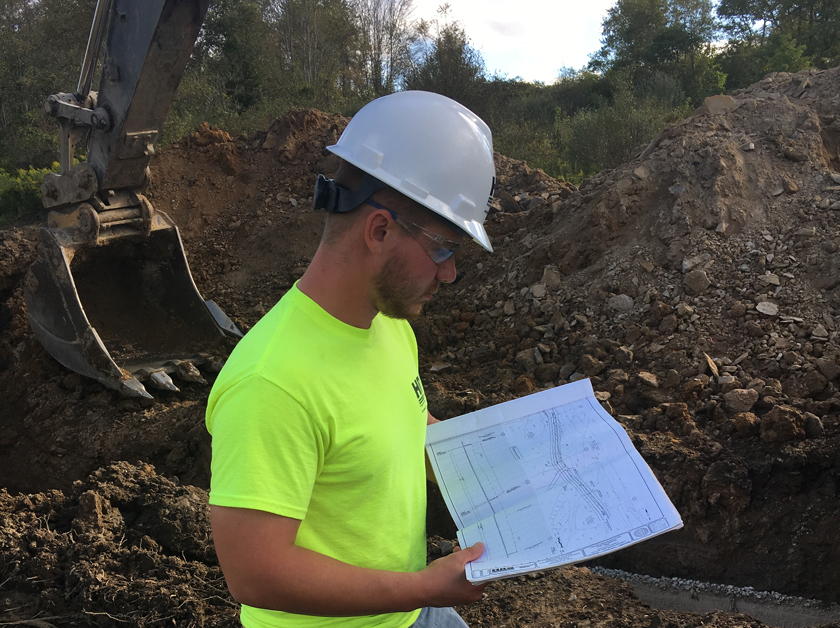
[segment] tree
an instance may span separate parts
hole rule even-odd
[[[797,44],[790,35],[772,31],[762,43],[734,40],[719,55],[721,66],[727,75],[726,88],[731,90],[751,85],[770,72],[796,72],[810,67],[811,59],[805,55],[805,47]]]
[[[268,61],[267,43],[270,33],[264,15],[267,3],[263,0],[216,0],[210,7],[194,51],[190,70],[204,79],[207,87],[214,91],[235,109],[240,111],[253,107],[263,96],[268,81],[265,69]]]
[[[668,74],[680,80],[683,92],[695,101],[722,89],[724,77],[716,62],[712,44],[720,27],[714,15],[711,0],[619,0],[610,10],[602,25],[602,48],[591,58],[590,67],[598,72],[626,72],[633,81],[642,80],[656,72]]]
[[[615,85],[613,103],[593,109],[584,109],[572,116],[559,116],[556,125],[556,138],[561,152],[573,171],[582,171],[586,174],[592,174],[604,168],[613,168],[627,161],[638,147],[648,142],[672,119],[685,113],[682,109],[674,110],[653,99],[637,99],[626,84]]]
[[[712,0],[673,0],[668,3],[667,18],[669,27],[681,27],[685,32],[689,33],[694,40],[700,42],[710,42],[714,40],[720,28],[720,24],[716,18]]]
[[[740,77],[744,68],[737,65],[736,59],[748,63],[748,67],[755,68],[763,67],[767,71],[786,71],[785,68],[805,68],[810,63],[824,69],[840,63],[840,38],[836,37],[840,29],[840,4],[835,0],[721,0],[717,10],[730,37],[726,60]],[[769,46],[768,50],[760,50],[765,46]]]
[[[57,155],[57,135],[55,122],[43,112],[43,102],[51,93],[76,90],[83,55],[94,11],[95,0],[0,0],[0,124],[0,167],[24,167],[31,164],[41,167],[50,165]]]
[[[440,93],[453,99],[474,110],[479,102],[479,87],[485,80],[486,72],[482,56],[470,43],[469,39],[459,23],[448,21],[449,5],[444,5],[437,11],[440,17],[432,22],[421,21],[418,27],[420,37],[415,52],[414,65],[407,74],[405,85],[406,89],[416,89]]]
[[[602,48],[591,57],[590,67],[596,71],[604,71],[608,69],[644,65],[649,62],[651,48],[658,34],[667,27],[667,0],[618,0],[615,5],[608,10],[607,15],[602,24]]]
[[[751,45],[761,45],[777,23],[778,19],[778,3],[774,0],[721,0],[716,10],[718,15],[723,21],[723,29],[730,35],[731,39]]]
[[[359,34],[359,59],[364,83],[362,87],[369,88],[374,96],[380,96],[393,92],[404,78],[411,65],[411,49],[416,37],[410,23],[410,17],[413,10],[413,0],[355,0],[354,8]]]
[[[797,44],[804,46],[805,55],[812,58],[819,67],[830,67],[840,61],[840,40],[837,35],[840,30],[840,4],[835,0],[777,0],[779,13],[777,33],[789,35]]]
[[[764,76],[767,72],[780,71],[794,72],[813,66],[821,68],[831,67],[840,63],[840,39],[836,36],[840,29],[840,4],[835,0],[721,0],[717,10],[730,41],[720,56],[722,66],[728,74],[726,86],[731,89],[748,85]]]
[[[269,14],[274,33],[276,65],[273,71],[275,81],[278,86],[291,91],[309,103],[329,107],[340,93],[341,77],[347,68],[354,63],[356,56],[357,27],[351,7],[347,0],[269,0]]]

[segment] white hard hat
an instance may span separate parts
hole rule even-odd
[[[469,234],[489,252],[493,250],[483,224],[488,212],[495,182],[495,175],[491,131],[479,117],[455,101],[439,94],[420,91],[404,91],[379,98],[366,105],[352,119],[336,144],[326,148],[336,155],[441,216]]]

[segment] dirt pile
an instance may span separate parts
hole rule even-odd
[[[824,72],[774,75],[730,98],[718,96],[688,119],[666,130],[624,166],[595,176],[578,189],[515,161],[497,155],[498,184],[488,225],[495,254],[467,245],[456,284],[443,288],[415,327],[421,350],[421,373],[433,413],[443,418],[588,376],[603,403],[622,423],[680,511],[686,529],[609,556],[603,563],[632,571],[724,582],[839,602],[838,547],[840,464],[840,348],[838,344],[840,219],[838,69]],[[134,607],[146,622],[173,616],[177,625],[221,625],[233,616],[206,540],[206,512],[196,506],[208,484],[208,439],[202,422],[209,387],[180,382],[181,393],[157,392],[153,403],[127,399],[63,369],[46,354],[27,327],[22,280],[34,256],[35,226],[4,230],[0,247],[0,457],[0,485],[30,497],[4,495],[0,580],[10,621],[43,613],[93,625],[117,625]],[[348,120],[314,111],[298,111],[275,121],[267,132],[237,139],[207,125],[155,157],[148,197],[179,224],[195,280],[203,297],[215,300],[244,331],[251,327],[301,275],[319,240],[323,216],[310,210],[314,175],[333,172],[337,163],[325,147],[335,141]],[[606,625],[750,625],[750,619],[730,616],[651,615],[619,584],[573,569],[491,585],[486,602],[464,611],[474,625],[544,625],[606,621]],[[429,529],[448,536],[450,522],[440,517],[433,506]],[[130,605],[154,581],[169,597],[149,591],[145,607]],[[95,594],[99,573],[110,588]],[[144,512],[157,522],[141,528]],[[141,459],[138,467],[111,463]],[[155,475],[148,465],[185,486]]]
[[[11,598],[5,601],[7,611],[21,617],[39,617],[47,625],[147,625],[237,626],[237,608],[228,595],[215,556],[209,532],[209,511],[206,492],[193,486],[180,486],[158,475],[149,464],[134,466],[121,462],[101,469],[83,481],[76,481],[68,496],[57,490],[35,495],[11,497],[5,490],[0,491],[0,511],[4,518],[0,530],[0,551],[5,588]]]
[[[473,250],[454,289],[432,305],[427,318],[417,324],[434,411],[447,416],[582,377],[590,377],[603,402],[627,429],[684,517],[686,529],[609,557],[605,562],[654,573],[738,583],[837,600],[840,582],[830,565],[840,558],[838,544],[829,530],[840,523],[837,502],[840,393],[838,351],[840,213],[838,175],[836,87],[840,72],[775,75],[730,99],[715,99],[687,120],[666,130],[628,164],[590,179],[565,201],[522,214],[498,215],[490,228],[497,250],[492,258]]]
[[[828,72],[772,75],[760,83],[729,96],[713,97],[691,117],[666,129],[627,164],[615,170],[603,172],[585,182],[580,193],[563,208],[563,227],[548,230],[535,246],[534,262],[549,258],[559,269],[567,272],[588,267],[609,250],[633,244],[650,244],[655,260],[666,266],[679,263],[697,243],[696,237],[711,230],[730,236],[746,229],[755,234],[762,226],[788,230],[796,221],[787,217],[790,209],[803,212],[798,222],[824,222],[831,212],[821,213],[837,203],[837,182],[831,176],[840,166],[840,121],[837,117],[836,69]],[[576,241],[568,236],[583,232],[587,236]]]

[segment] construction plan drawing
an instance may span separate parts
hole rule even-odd
[[[683,526],[681,518],[646,463],[635,449],[623,428],[601,407],[588,380],[582,380],[431,425],[427,430],[426,448],[443,497],[456,524],[461,548],[482,541],[486,549],[480,558],[467,564],[467,578],[476,583],[574,563],[606,554]]]

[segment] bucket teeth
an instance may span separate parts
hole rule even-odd
[[[136,397],[149,399],[153,399],[153,395],[149,394],[141,382],[133,377],[120,382],[120,392],[127,397]]]
[[[195,365],[187,361],[183,361],[178,364],[176,373],[179,378],[185,381],[194,383],[207,384],[207,383]]]
[[[150,383],[154,388],[176,392],[180,392],[178,387],[174,383],[170,376],[164,370],[159,370],[151,373],[149,377]]]

